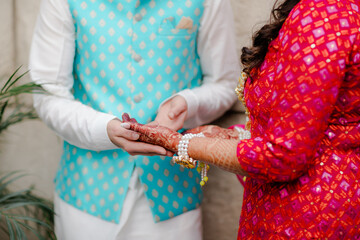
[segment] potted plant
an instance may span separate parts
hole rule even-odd
[[[55,239],[55,235],[53,229],[53,211],[52,202],[37,196],[33,192],[33,187],[29,187],[18,191],[10,191],[8,186],[26,175],[19,172],[0,173],[0,240],[6,237],[11,240],[20,239],[30,239],[35,236],[38,239]],[[41,86],[34,83],[27,83],[19,84],[19,80],[27,73],[24,73],[18,76],[19,68],[8,79],[0,82],[0,134],[9,127],[24,120],[37,118],[36,113],[32,107],[19,101],[17,97],[21,94],[28,93],[45,93]]]

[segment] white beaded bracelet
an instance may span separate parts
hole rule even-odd
[[[203,133],[194,134],[190,133],[183,135],[178,145],[178,156],[174,156],[173,159],[174,162],[184,167],[194,169],[197,165],[197,169],[201,176],[201,180],[200,185],[203,186],[208,181],[207,172],[209,168],[209,166],[208,165],[193,159],[193,158],[189,157],[188,152],[188,146],[191,139],[195,137],[205,137]]]
[[[240,127],[236,127],[234,128],[238,131],[239,135],[238,134],[239,140],[249,139],[251,138],[251,134],[250,131],[244,129]]]
[[[184,156],[189,157],[188,154],[188,145],[190,140],[195,137],[205,137],[203,133],[194,134],[190,133],[184,135],[183,136],[180,141],[178,147],[178,155],[180,156]]]

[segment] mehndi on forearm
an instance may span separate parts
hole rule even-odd
[[[242,175],[243,176],[247,176],[247,174],[242,168],[237,158],[237,150],[238,140],[233,140],[210,138],[192,138],[189,143],[188,152],[189,156],[195,159],[199,160],[208,164],[214,165],[227,171]]]

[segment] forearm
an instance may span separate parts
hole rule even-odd
[[[239,137],[239,132],[235,129],[228,129],[222,128],[218,126],[214,125],[204,125],[186,131],[184,134],[191,133],[195,134],[199,133],[203,133],[205,137],[210,138],[228,139],[241,140],[243,139]]]
[[[191,99],[188,101],[189,111],[188,117],[184,124],[185,129],[193,128],[200,125],[207,124],[223,115],[234,103],[236,100],[236,96],[234,90],[235,89],[236,77],[234,78],[217,82],[217,83],[204,83],[201,87],[190,90],[195,97],[197,101],[192,101],[193,98],[189,97],[190,93],[184,96],[185,99]],[[196,107],[191,107],[192,105],[196,105]],[[196,104],[192,104],[195,102]],[[179,95],[183,96],[182,94]]]
[[[188,147],[188,155],[194,159],[216,166],[230,172],[247,176],[247,174],[241,167],[237,157],[237,148],[239,140],[237,139],[225,139],[208,137],[200,138],[195,137],[190,140]],[[173,152],[178,152],[179,143],[183,135],[165,127],[157,126],[144,125],[134,122],[129,122],[125,117],[124,121],[130,125],[130,129],[143,135],[144,138],[140,138],[140,140],[153,144],[161,146]],[[211,133],[215,129],[215,132],[220,132],[220,128],[215,128],[211,125],[208,129]],[[204,133],[205,137],[206,133]]]
[[[242,168],[237,158],[237,150],[238,140],[232,140],[209,138],[192,138],[189,143],[188,152],[189,156],[193,158],[201,161],[218,167],[226,171],[227,171],[244,176],[247,176],[247,174]]]
[[[201,86],[187,91],[178,93],[187,100],[188,106],[188,115],[184,125],[187,129],[208,123],[219,117],[233,105],[236,100],[236,96],[234,90],[236,86],[237,80],[240,75],[240,67],[236,50],[236,44],[234,30],[234,25],[230,0],[210,0],[205,2],[205,8],[204,15],[201,21],[199,31],[197,49],[200,58],[200,62],[203,75],[203,81]]]
[[[113,149],[117,148],[110,140],[107,134],[107,125],[109,121],[115,118],[115,116],[97,111],[90,107],[75,100],[71,91],[74,83],[73,72],[73,65],[75,54],[75,28],[67,1],[60,0],[42,1],[38,19],[36,25],[31,48],[31,52],[29,62],[29,67],[32,81],[38,84],[41,84],[48,94],[44,94],[34,95],[34,105],[40,118],[61,137],[68,142],[79,147],[96,151]]]
[[[54,95],[34,95],[34,106],[40,118],[58,135],[69,143],[82,148],[96,151],[113,149],[117,148],[110,140],[107,134],[107,125],[109,121],[115,118],[115,116],[97,111],[74,100],[56,96]]]

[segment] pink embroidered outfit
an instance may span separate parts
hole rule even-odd
[[[356,0],[302,0],[292,11],[283,26],[277,38],[271,42],[265,60],[260,69],[254,72],[253,78],[247,80],[245,90],[245,99],[250,112],[252,138],[238,143],[238,158],[241,165],[250,176],[246,180],[243,206],[238,235],[239,239],[360,239],[360,116],[360,2]]]

